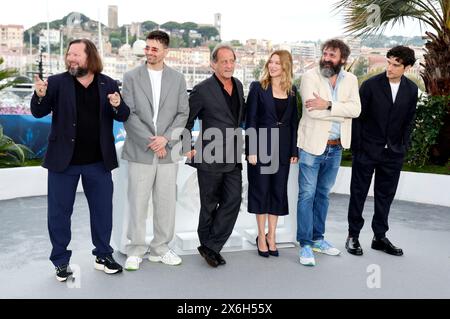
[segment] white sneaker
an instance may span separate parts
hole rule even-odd
[[[315,260],[313,252],[311,249],[311,246],[307,245],[306,245],[300,249],[299,256],[300,262],[302,265],[309,266],[315,266]]]
[[[126,261],[125,264],[125,269],[128,271],[135,271],[139,269],[139,265],[142,261],[142,258],[135,256],[129,256]]]
[[[334,256],[340,255],[341,252],[336,248],[330,244],[330,243],[325,240],[322,239],[315,242],[314,243],[312,247],[312,249],[313,251],[329,255]]]
[[[148,257],[149,261],[154,262],[161,262],[167,265],[172,265],[172,266],[176,265],[180,265],[182,262],[182,260],[174,251],[170,250],[164,255],[162,256],[153,256],[151,255]]]

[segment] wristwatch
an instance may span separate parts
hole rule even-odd
[[[332,106],[332,101],[328,101],[328,105],[327,110],[331,110]]]

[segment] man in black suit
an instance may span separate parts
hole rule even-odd
[[[189,98],[190,113],[186,127],[189,131],[193,129],[195,119],[200,119],[200,133],[195,145],[194,150],[189,153],[187,163],[197,169],[201,206],[199,219],[198,232],[200,243],[198,250],[210,266],[215,267],[226,263],[220,252],[232,232],[240,209],[242,186],[242,168],[241,159],[243,148],[242,132],[240,125],[243,120],[245,103],[244,102],[242,82],[233,77],[236,57],[234,51],[230,46],[219,44],[212,52],[211,63],[214,73],[211,77],[205,80],[194,87]]]
[[[346,248],[349,253],[356,255],[363,254],[358,238],[364,223],[362,215],[365,202],[371,182],[373,173],[375,172],[374,192],[375,204],[375,212],[372,222],[372,228],[374,235],[371,247],[376,250],[380,250],[392,255],[399,256],[403,255],[402,249],[393,245],[386,236],[388,229],[388,218],[390,207],[395,195],[405,154],[410,145],[410,136],[415,114],[418,95],[418,87],[404,75],[415,63],[414,51],[408,47],[398,46],[388,51],[386,71],[367,80],[361,85],[360,94],[362,109],[360,117],[353,121],[352,136],[352,151],[353,157],[350,200],[348,211],[349,233],[346,243]]]
[[[110,245],[112,226],[112,202],[113,186],[111,171],[118,166],[113,133],[113,120],[124,122],[128,118],[130,110],[121,98],[116,81],[101,73],[103,68],[101,59],[95,46],[89,39],[78,39],[70,42],[66,55],[66,72],[49,77],[47,82],[35,77],[35,92],[31,101],[31,112],[37,119],[52,113],[52,123],[48,146],[43,166],[48,169],[48,226],[52,249],[50,258],[56,269],[56,277],[58,281],[65,281],[72,274],[68,266],[72,252],[66,249],[71,239],[71,217],[78,183],[81,175],[82,185],[89,204],[92,240],[95,247],[92,253],[96,256],[94,265],[96,269],[111,274],[122,272],[122,268],[112,257],[113,249]]]

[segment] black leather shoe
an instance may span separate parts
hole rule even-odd
[[[215,256],[216,260],[218,261],[218,265],[225,265],[226,263],[225,259],[223,257],[220,253],[216,253]]]
[[[348,253],[359,256],[363,255],[363,251],[358,239],[359,238],[352,237],[348,237],[346,241],[345,247],[348,252]]]
[[[376,250],[380,250],[385,252],[388,254],[396,256],[401,256],[404,254],[403,253],[402,249],[395,246],[390,242],[388,238],[385,237],[381,239],[376,239],[374,236],[372,243],[371,248]]]
[[[279,254],[278,249],[274,250],[270,250],[270,248],[269,248],[268,249],[269,255],[272,256],[279,257]],[[266,235],[266,243],[268,247],[269,247],[269,241],[268,243],[267,237],[267,233]]]
[[[206,261],[211,267],[217,267],[219,263],[217,259],[216,258],[214,251],[205,246],[202,245],[197,248],[200,254]]]
[[[258,252],[258,255],[264,257],[269,257],[269,251],[263,251],[259,250],[258,239],[258,237],[256,237],[256,244]]]

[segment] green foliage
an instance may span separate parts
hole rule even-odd
[[[236,47],[241,47],[244,45],[238,40],[231,40],[230,43],[231,46]]]
[[[254,80],[259,80],[259,79],[264,68],[265,62],[265,61],[261,59],[258,63],[258,64],[253,71],[253,77],[256,79]]]
[[[388,36],[379,34],[381,35],[373,35],[366,38],[362,39],[362,46],[374,48],[390,48],[394,46],[399,45],[412,46],[423,47],[426,41],[420,36],[409,37],[403,36]]]
[[[110,41],[112,48],[120,48],[122,44],[121,40],[117,38],[110,38]]]
[[[353,74],[358,77],[365,75],[367,73],[369,65],[368,60],[362,57],[361,57],[357,59],[356,63],[353,68]]]
[[[157,29],[158,25],[156,22],[152,21],[146,21],[142,23],[142,28],[144,32],[149,32],[153,30]]]
[[[183,38],[177,37],[171,37],[170,40],[169,47],[172,48],[178,48],[185,47],[187,46]]]
[[[198,24],[197,24],[193,22],[185,22],[181,24],[181,28],[185,30],[196,30],[198,28]]]
[[[218,30],[214,27],[204,26],[205,27],[200,27],[195,31],[198,31],[202,36],[203,37],[209,40],[218,36],[219,34]]]
[[[298,116],[299,120],[302,116],[302,101],[301,97],[300,92],[301,77],[300,77],[296,79],[295,79],[293,84],[295,85],[297,89],[297,94],[296,96],[297,100]]]
[[[181,24],[173,21],[169,21],[161,25],[161,28],[164,29],[172,31],[172,30],[177,29],[179,30],[182,29]]]
[[[429,157],[429,152],[431,145],[435,144],[440,131],[444,123],[445,114],[450,111],[450,96],[434,96],[422,95],[419,100],[416,112],[416,117],[411,138],[412,143],[411,148],[408,153],[406,159],[407,164],[418,167],[422,167],[428,163]]]
[[[406,77],[415,83],[418,87],[420,91],[425,92],[425,85],[423,79],[412,74],[405,74]]]
[[[3,128],[0,124],[0,167],[13,167],[25,165],[25,161],[30,159],[34,157],[34,153],[27,147],[21,144],[17,144],[9,137],[3,134]]]
[[[362,83],[368,79],[384,71],[385,70],[381,68],[377,68],[366,74],[359,76],[358,77],[358,83],[360,87]]]
[[[12,79],[12,78],[17,75],[17,69],[7,68],[2,69],[0,68],[0,90],[1,90],[16,84],[20,82]],[[3,64],[4,60],[1,56],[0,59],[0,66]],[[1,83],[4,79],[6,83]]]

